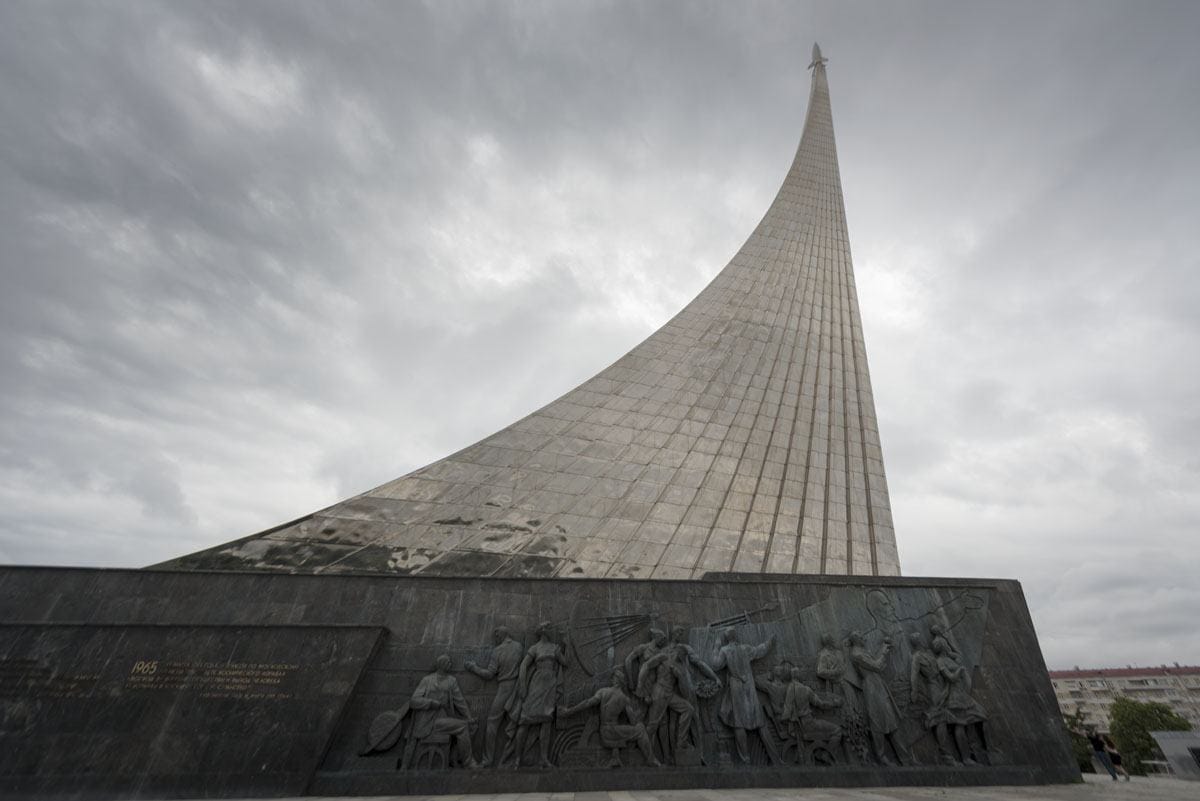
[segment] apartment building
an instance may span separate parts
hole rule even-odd
[[[1082,711],[1085,724],[1105,733],[1109,731],[1109,708],[1115,699],[1123,696],[1139,701],[1153,701],[1165,704],[1190,722],[1195,730],[1200,730],[1200,666],[1176,666],[1081,669],[1050,671],[1050,675],[1060,708],[1065,715],[1072,715],[1078,710]]]

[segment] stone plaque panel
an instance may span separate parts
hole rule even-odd
[[[123,794],[171,797],[291,793],[302,794],[326,749],[329,738],[381,635],[378,627],[338,626],[2,625],[0,634],[0,795]]]

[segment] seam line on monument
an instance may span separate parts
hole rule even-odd
[[[808,359],[816,317],[810,313],[807,322],[807,329],[803,338],[803,350],[797,387],[796,404],[788,432],[784,466],[780,477],[780,490],[777,494],[763,566],[765,572],[771,558],[772,547],[778,534],[779,514],[791,466],[793,446],[802,403],[803,387],[809,363]],[[806,223],[806,229],[801,236],[804,251],[795,267],[799,270],[814,253],[815,225],[812,215],[808,215]],[[801,305],[806,301],[811,310],[819,279],[814,271],[804,268],[805,283]],[[798,520],[793,546],[797,556],[799,553],[803,515],[801,514]],[[801,343],[797,340],[793,345],[792,361],[795,361],[795,349]]]
[[[753,241],[760,250],[771,246],[775,251],[774,264],[778,264],[778,253],[780,247],[772,244],[763,232],[769,221],[776,213],[776,203],[773,202],[762,220],[745,244],[739,254],[750,246]],[[750,433],[742,444],[738,460],[738,470],[744,461],[755,429],[751,421]],[[790,169],[776,198],[777,201],[782,198],[789,183],[793,180],[792,169]],[[710,525],[704,548],[706,550],[720,518],[718,513]],[[754,411],[754,421],[757,419],[766,398],[765,387],[760,395]],[[720,511],[725,509],[734,484],[732,480],[724,491]],[[778,298],[773,320],[777,321],[784,299]],[[765,277],[766,271],[760,271],[760,275],[756,277],[755,283],[766,286]],[[745,534],[746,522],[749,516],[749,509],[742,523],[742,531],[739,537],[739,546]],[[736,563],[739,550],[735,548],[728,568],[733,569]],[[757,355],[760,364],[767,353],[766,349]],[[739,405],[739,416],[747,399],[744,396]],[[745,297],[750,298],[753,293],[747,292]],[[793,278],[799,284],[799,275]],[[756,367],[754,371],[756,375],[760,370]],[[752,495],[751,508],[754,501]],[[771,330],[776,330],[773,324]],[[761,240],[767,239],[766,244]],[[767,340],[768,346],[771,340]]]

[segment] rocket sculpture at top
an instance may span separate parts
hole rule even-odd
[[[276,570],[305,573],[412,573],[460,576],[600,577],[690,579],[714,572],[899,575],[898,559],[851,260],[831,114],[825,60],[814,44],[810,99],[800,144],[780,190],[761,221],[731,261],[689,305],[614,364],[546,406],[458,453],[296,521],[158,566],[178,569]]]

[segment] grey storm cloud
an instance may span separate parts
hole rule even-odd
[[[1194,45],[1200,10],[1193,2],[837,3],[96,3],[44,1],[0,3],[0,561],[19,563],[141,566],[251,533],[372,487],[473,442],[575,386],[662,324],[716,274],[764,212],[794,152],[807,99],[807,53],[816,38],[826,51],[856,271],[904,572],[1021,578],[1051,666],[1200,661],[1193,611],[1200,603],[1200,375],[1193,356],[1200,347],[1200,58]]]

